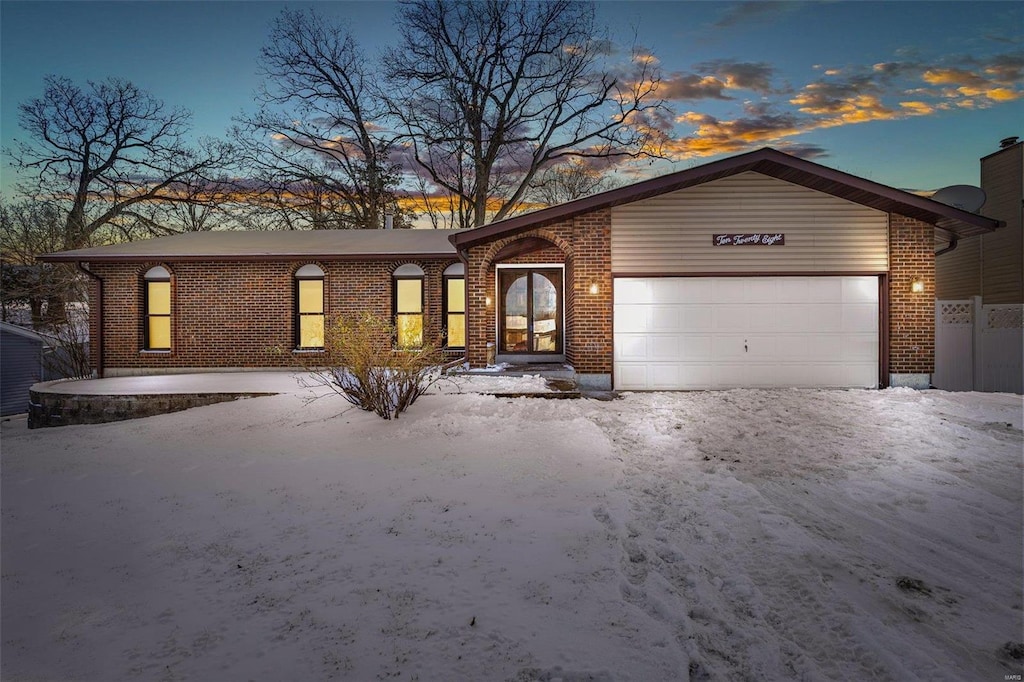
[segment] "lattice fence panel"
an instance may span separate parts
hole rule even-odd
[[[973,318],[973,307],[971,302],[951,302],[947,303],[941,303],[940,318],[942,324],[957,325],[968,325],[972,324]]]
[[[1003,306],[998,307],[992,307],[987,310],[987,319],[986,321],[988,329],[1019,329],[1024,328],[1024,307],[1020,306]]]

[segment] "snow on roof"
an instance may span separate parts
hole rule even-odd
[[[232,259],[245,260],[267,260],[283,258],[370,259],[401,257],[433,257],[456,256],[456,251],[448,238],[460,230],[397,229],[391,230],[238,231],[220,231],[192,232],[140,241],[52,253],[38,257],[42,261],[61,262],[141,261],[154,259],[183,260]]]

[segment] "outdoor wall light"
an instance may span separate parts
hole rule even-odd
[[[914,278],[911,283],[911,293],[923,293],[925,289],[925,285],[923,280],[919,278]]]
[[[592,295],[597,295],[599,292],[599,288],[598,284],[595,282],[590,284],[589,289],[589,293]]]
[[[486,296],[485,299],[485,303],[486,307],[490,307],[492,304],[492,300],[490,296]]]

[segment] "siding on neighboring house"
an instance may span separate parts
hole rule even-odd
[[[883,272],[888,269],[887,233],[888,217],[886,213],[752,171],[612,208],[611,264],[614,275],[783,272]],[[785,247],[713,247],[712,233],[785,233]]]
[[[1003,221],[1005,225],[993,232],[960,240],[956,249],[936,258],[936,295],[939,300],[961,300],[981,295],[985,304],[1024,304],[1024,229],[1021,215],[1024,198],[1024,143],[1019,142],[981,159],[981,186],[987,194],[986,202],[978,212],[982,215]],[[947,242],[941,239],[936,245],[937,249],[943,248]]]
[[[1022,242],[1021,203],[1024,193],[1024,143],[1018,143],[1012,147],[982,159],[981,166],[981,183],[987,194],[987,201],[979,213],[1006,221],[1006,226],[982,237],[982,295],[986,304],[1014,303],[1024,303],[1024,246]]]
[[[17,330],[10,330],[4,326],[0,340],[0,406],[0,415],[4,416],[28,412],[29,396],[29,387],[42,380],[42,363],[43,343],[41,339],[32,337],[30,332],[21,332]]]
[[[981,293],[981,247],[983,236],[961,240],[953,251],[936,257],[936,297],[940,300],[953,300],[970,298]],[[949,245],[947,240],[937,239],[935,246],[936,252]]]

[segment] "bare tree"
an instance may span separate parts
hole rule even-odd
[[[258,179],[247,188],[257,208],[280,211],[277,222],[286,227],[336,228],[381,228],[386,212],[401,216],[394,189],[401,178],[397,167],[389,160],[395,137],[380,126],[387,112],[375,85],[375,76],[351,34],[342,25],[331,23],[315,11],[284,10],[273,24],[267,45],[262,49],[260,62],[265,81],[258,98],[262,106],[256,114],[243,119],[235,134],[245,141],[249,166],[257,171]]]
[[[153,203],[211,203],[210,196],[182,190],[186,185],[214,183],[212,173],[229,161],[230,146],[209,140],[202,149],[193,149],[185,143],[190,115],[182,109],[167,109],[163,103],[127,81],[113,78],[81,88],[65,77],[47,76],[43,95],[18,105],[20,126],[31,136],[28,141],[16,141],[12,154],[14,167],[33,176],[33,180],[22,184],[24,194],[50,197],[66,206],[62,249],[76,248],[89,244],[95,234],[108,226],[129,224],[137,218],[131,212],[138,207]]]
[[[634,60],[636,72],[625,78],[599,68],[608,42],[596,39],[593,6],[568,0],[534,1],[408,0],[398,11],[401,45],[389,51],[385,58],[392,114],[400,120],[416,161],[435,184],[454,195],[462,205],[463,228],[508,216],[522,202],[539,171],[562,157],[633,157],[652,154],[650,128],[634,124],[662,106],[655,96],[659,78],[652,60]]]
[[[570,201],[611,189],[619,184],[613,178],[588,164],[584,159],[575,158],[545,169],[539,173],[529,193],[530,198],[542,204],[550,206]]]
[[[61,207],[53,202],[38,200],[26,200],[15,204],[0,202],[0,291],[2,295],[2,318],[39,329],[59,323],[64,319],[63,301],[80,298],[79,278],[71,266],[38,263],[35,255],[61,250],[64,243],[65,215]],[[17,308],[28,307],[30,316],[27,320],[16,314]]]

